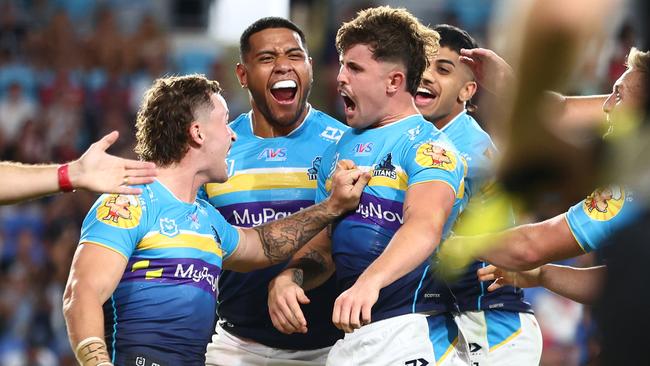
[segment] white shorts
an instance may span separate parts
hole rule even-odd
[[[206,359],[206,366],[324,366],[331,347],[324,348],[313,350],[286,350],[269,347],[251,340],[241,338],[225,330],[218,324],[216,328],[216,334],[213,335],[212,340],[207,346]]]
[[[427,365],[431,366],[438,365],[452,366],[469,365],[469,360],[466,343],[459,333],[452,316],[448,314],[429,316],[422,314],[406,314],[372,323],[347,334],[333,346],[327,359],[327,366],[368,366],[399,365],[414,366]]]
[[[456,317],[456,321],[467,341],[470,349],[470,356],[473,366],[535,366],[539,365],[542,351],[542,336],[540,328],[533,314],[494,310],[488,311],[476,311],[464,312]]]

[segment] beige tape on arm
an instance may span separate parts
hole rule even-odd
[[[110,359],[105,341],[98,337],[88,337],[81,341],[80,341],[75,350],[75,355],[78,361],[81,366],[114,366]]]

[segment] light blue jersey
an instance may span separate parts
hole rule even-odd
[[[254,135],[250,112],[241,115],[229,125],[238,136],[229,153],[228,160],[231,176],[225,184],[208,184],[206,190],[210,202],[231,223],[238,226],[255,226],[284,217],[301,209],[313,205],[316,192],[317,176],[325,149],[339,140],[348,127],[327,115],[310,107],[309,112],[301,125],[285,137],[263,138]],[[230,332],[274,348],[297,350],[317,349],[331,346],[343,334],[331,323],[331,313],[334,300],[338,294],[334,278],[306,294],[312,301],[302,307],[309,327],[308,333],[287,335],[276,330],[271,321],[267,304],[268,283],[284,269],[286,262],[268,268],[247,273],[224,271],[219,282],[220,289],[218,311],[220,319],[224,320],[222,326]]]
[[[337,278],[342,291],[351,287],[360,275],[384,250],[395,233],[401,226],[404,220],[403,205],[407,188],[419,183],[437,181],[447,183],[458,197],[444,228],[443,237],[447,235],[458,213],[462,202],[464,165],[450,141],[430,123],[418,114],[382,127],[361,130],[353,128],[344,134],[339,143],[325,154],[319,176],[317,202],[326,199],[329,188],[329,180],[339,159],[349,159],[362,169],[372,170],[372,178],[364,189],[357,211],[346,215],[334,225],[332,235],[332,251],[337,271]],[[428,259],[412,271],[380,291],[379,298],[372,310],[373,321],[414,312],[447,311],[446,302],[440,299],[450,296],[445,285],[433,279]]]
[[[135,364],[138,357],[149,364],[172,365],[204,365],[205,349],[213,330],[217,284],[223,260],[235,250],[239,241],[238,231],[204,200],[196,200],[193,204],[180,201],[158,181],[140,187],[144,192],[138,196],[113,194],[100,196],[83,221],[80,243],[90,243],[110,249],[123,256],[128,262],[122,278],[112,296],[104,305],[106,340],[114,364]]]
[[[642,209],[633,192],[621,186],[612,185],[608,187],[597,189],[584,200],[570,208],[566,214],[566,220],[577,242],[585,252],[590,252],[600,248],[604,240],[617,230],[631,223],[640,216]]]
[[[459,221],[469,212],[466,208],[470,199],[474,204],[469,208],[476,207],[480,210],[481,205],[494,197],[492,192],[495,179],[495,168],[493,159],[497,156],[497,150],[490,137],[479,125],[474,118],[463,111],[441,129],[450,139],[467,163],[467,173],[465,179],[465,193],[463,201],[463,212],[460,216]],[[532,312],[530,305],[523,300],[523,291],[510,286],[505,286],[493,292],[486,291],[489,284],[479,281],[476,273],[478,269],[485,266],[484,262],[476,261],[470,265],[466,273],[450,286],[457,305],[460,311],[486,310],[493,309],[521,312]],[[514,215],[511,215],[503,225],[514,226]],[[461,235],[474,233],[456,233]]]

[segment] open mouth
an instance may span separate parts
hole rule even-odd
[[[430,103],[438,96],[431,91],[425,88],[421,87],[419,88],[418,88],[416,93],[415,98],[416,105],[420,106],[421,105],[425,105]]]
[[[276,101],[281,104],[289,104],[293,102],[296,96],[297,92],[297,83],[293,80],[283,80],[274,83],[271,87],[270,93]]]
[[[345,92],[341,91],[340,94],[342,96],[345,107],[345,111],[346,113],[353,112],[356,108],[356,104],[353,100],[353,99],[348,96]]]

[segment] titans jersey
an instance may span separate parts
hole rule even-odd
[[[403,205],[407,189],[415,184],[439,180],[449,185],[457,196],[453,209],[444,227],[443,238],[447,235],[459,211],[463,192],[464,164],[447,138],[419,114],[382,127],[361,130],[353,129],[346,132],[331,153],[326,153],[319,176],[317,202],[326,198],[330,178],[339,159],[349,159],[362,169],[371,170],[372,176],[368,186],[364,188],[358,209],[342,218],[334,225],[332,235],[332,251],[340,287],[344,290],[352,286],[360,275],[384,250],[395,233],[403,224]],[[449,310],[441,299],[449,296],[446,285],[434,280],[427,260],[412,271],[381,290],[378,301],[373,307],[373,321],[414,312],[443,311]]]
[[[466,162],[468,170],[465,179],[465,194],[462,207],[466,207],[469,200],[481,203],[491,199],[490,189],[494,182],[494,164],[492,160],[496,153],[496,149],[490,137],[469,114],[464,111],[441,129],[450,139]],[[523,301],[523,291],[510,286],[505,286],[493,292],[487,292],[488,283],[480,282],[476,273],[478,269],[485,266],[484,262],[476,261],[469,266],[467,272],[455,283],[450,286],[460,311],[484,310],[493,309],[531,312],[530,304]],[[507,226],[514,226],[514,218],[509,216]],[[465,210],[461,215],[459,220],[469,211]],[[469,233],[456,233],[460,235]]]
[[[566,220],[577,242],[585,252],[589,252],[600,249],[602,242],[614,232],[632,222],[639,217],[642,211],[641,206],[635,198],[634,193],[622,187],[613,185],[608,187],[597,189],[584,200],[570,208],[566,214]]]
[[[329,146],[336,143],[347,127],[324,113],[311,108],[304,122],[287,136],[271,138],[260,138],[253,134],[250,113],[241,115],[229,125],[238,136],[228,157],[231,177],[225,184],[207,184],[206,189],[210,203],[219,210],[230,223],[239,226],[256,226],[291,214],[314,203],[317,178],[324,150]],[[269,281],[278,275],[285,267],[285,262],[272,267],[247,273],[225,271],[218,282],[220,288],[218,314],[224,328],[235,334],[275,348],[299,350],[323,348],[330,346],[343,335],[330,322],[333,303],[338,293],[334,278],[306,294],[311,300],[310,304],[302,306],[310,331],[306,334],[285,335],[276,330],[270,319],[267,302]]]
[[[161,365],[204,365],[206,347],[213,329],[217,291],[217,281],[224,259],[235,250],[239,240],[239,232],[205,201],[200,200],[190,203],[180,201],[157,180],[149,185],[140,186],[144,192],[138,196],[112,194],[101,196],[93,206],[83,222],[80,243],[90,243],[102,246],[121,254],[128,261],[123,275],[111,298],[104,305],[106,340],[114,364]]]

